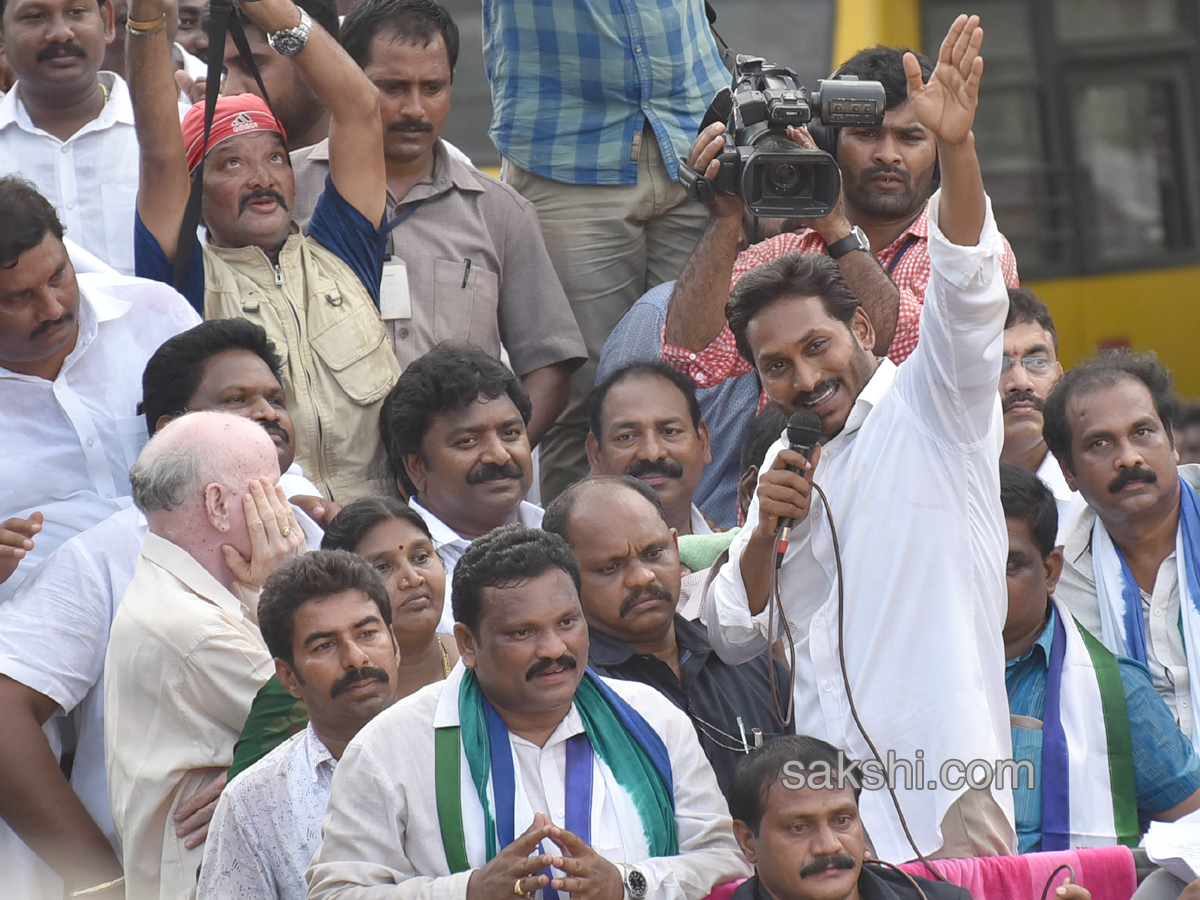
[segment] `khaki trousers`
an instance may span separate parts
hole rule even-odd
[[[500,177],[536,206],[549,254],[580,326],[589,354],[588,361],[572,376],[570,400],[555,425],[540,442],[542,504],[547,504],[569,484],[588,473],[584,444],[588,428],[586,399],[594,385],[600,353],[609,334],[635,301],[651,288],[678,275],[708,223],[707,209],[687,198],[681,186],[668,174],[650,127],[645,128],[640,142],[637,185],[573,185],[554,181],[529,173],[504,159]]]

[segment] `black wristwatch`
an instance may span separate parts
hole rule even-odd
[[[871,249],[869,240],[863,231],[859,226],[853,225],[849,235],[832,243],[827,246],[828,255],[833,259],[837,260],[851,252],[861,250],[869,253]]]
[[[648,883],[643,873],[633,865],[623,864],[618,866],[621,873],[626,895],[631,900],[645,900],[648,888]]]

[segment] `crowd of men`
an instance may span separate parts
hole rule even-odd
[[[219,100],[208,109],[206,55],[226,16],[193,0],[0,0],[0,39],[15,79],[0,102],[0,423],[7,443],[0,496],[0,893],[20,899],[359,898],[698,900],[723,887],[737,900],[953,900],[964,891],[876,866],[872,860],[990,856],[1137,843],[1151,820],[1174,821],[1200,808],[1200,409],[1183,407],[1154,355],[1110,350],[1063,372],[1051,311],[1018,281],[1017,262],[991,214],[972,131],[983,67],[979,17],[958,16],[934,59],[886,46],[860,51],[835,73],[884,84],[883,125],[830,130],[843,193],[830,215],[805,221],[753,218],[737,195],[699,204],[678,183],[680,163],[714,179],[731,136],[702,116],[729,76],[701,0],[598,6],[483,0],[484,45],[502,177],[486,175],[443,139],[460,48],[457,24],[437,0],[254,0],[232,9],[249,54],[227,42]],[[849,762],[875,759],[936,771],[983,760],[998,776],[865,789]],[[1187,886],[1161,871],[1142,888],[1173,899]],[[1058,898],[1088,900],[1086,885],[1066,885]]]

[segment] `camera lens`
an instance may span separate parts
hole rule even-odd
[[[796,192],[801,180],[801,173],[795,164],[788,163],[780,163],[767,168],[766,177],[768,185],[776,196],[791,196]]]

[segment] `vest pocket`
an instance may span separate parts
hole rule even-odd
[[[373,309],[358,306],[310,338],[310,345],[314,353],[329,370],[344,393],[358,405],[367,406],[383,398],[396,380],[394,359],[382,325]],[[339,311],[345,310],[345,306],[339,306]]]

